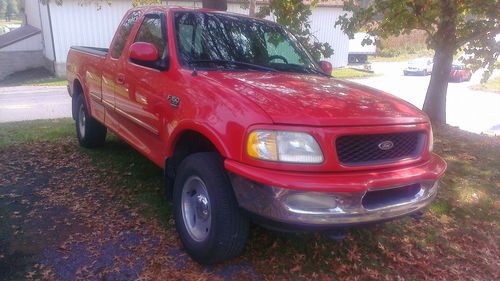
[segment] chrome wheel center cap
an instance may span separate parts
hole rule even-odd
[[[204,195],[200,194],[198,194],[196,198],[196,209],[197,217],[202,220],[205,220],[209,218],[209,209],[208,200]]]

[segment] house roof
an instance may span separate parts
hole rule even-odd
[[[30,25],[24,25],[20,27],[4,34],[0,35],[0,49],[12,44],[13,44],[22,40],[28,38],[41,32],[40,29],[34,27]]]

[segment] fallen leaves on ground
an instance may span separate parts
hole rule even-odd
[[[123,170],[109,169],[113,162],[100,154],[92,155],[78,147],[74,139],[62,139],[56,142],[38,142],[28,145],[16,145],[0,150],[0,274],[8,272],[14,280],[19,272],[27,280],[113,280],[211,280],[224,279],[247,280],[251,279],[288,280],[496,280],[500,278],[498,219],[500,176],[500,139],[467,134],[452,128],[445,127],[436,130],[436,150],[445,157],[450,166],[436,202],[422,220],[405,219],[369,228],[352,230],[344,241],[334,241],[317,234],[301,235],[277,233],[253,226],[244,256],[216,266],[202,266],[195,263],[183,252],[170,213],[167,219],[154,215],[147,215],[149,206],[137,193],[137,188],[147,188],[148,182],[137,183],[132,189],[123,185],[124,180],[136,179],[141,173],[135,162],[123,163]],[[27,262],[18,266],[13,253],[25,253]],[[132,149],[125,147],[126,153]]]

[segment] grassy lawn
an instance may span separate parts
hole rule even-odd
[[[368,61],[371,62],[400,62],[407,61],[422,57],[433,57],[434,53],[432,50],[423,49],[418,51],[407,53],[409,52],[403,51],[405,50],[401,51],[390,52],[379,55],[371,55],[368,57]]]
[[[418,221],[408,218],[373,227],[353,230],[344,241],[333,241],[321,235],[297,235],[272,232],[258,227],[253,227],[245,254],[236,260],[247,262],[264,279],[284,280],[297,279],[401,280],[422,280],[426,279],[441,280],[465,279],[472,280],[495,280],[498,273],[499,214],[500,200],[500,138],[470,134],[451,127],[435,128],[435,151],[446,159],[449,166],[441,185],[438,197],[424,217]],[[107,188],[121,190],[124,204],[136,206],[140,210],[140,214],[149,220],[159,220],[167,230],[173,228],[171,206],[163,198],[161,189],[162,181],[162,170],[111,134],[104,147],[91,150],[77,147],[78,152],[86,154],[102,174],[113,174],[117,182]],[[0,124],[0,151],[24,144],[44,141],[54,143],[64,140],[73,140],[77,148],[73,122],[70,118],[57,120],[35,121]],[[204,271],[204,267],[199,267],[200,274]]]
[[[498,93],[500,93],[500,76],[497,76],[497,77],[490,79],[486,82],[487,83],[472,86],[472,89],[476,90],[487,91]]]
[[[0,27],[5,26],[16,25],[20,25],[22,24],[22,20],[20,19],[12,19],[12,20],[7,22],[3,17],[1,18],[0,19]]]
[[[36,69],[32,69],[15,73],[10,75],[0,82],[0,87],[3,86],[5,87],[10,86],[66,86],[68,81],[64,78],[60,78],[52,76],[46,69],[42,68],[38,68]]]
[[[75,130],[73,119],[67,118],[65,119],[43,120],[4,123],[0,123],[0,149],[11,145],[20,144],[29,144],[35,142],[39,142],[46,141],[55,142],[61,139],[72,135]]]
[[[354,78],[360,78],[374,76],[374,74],[372,73],[354,69],[352,68],[337,68],[339,69],[334,69],[332,72],[332,76],[336,78],[341,78],[345,79]]]
[[[22,23],[22,20],[20,19],[11,19],[11,21],[6,21],[6,19],[2,17],[1,19],[0,17],[0,25],[18,24],[20,24]]]

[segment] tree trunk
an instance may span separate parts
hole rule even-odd
[[[455,48],[447,48],[445,49],[437,49],[434,58],[434,62],[431,79],[427,91],[423,109],[426,112],[433,123],[442,125],[446,123],[446,99],[449,77],[453,60],[453,56],[455,52]]]
[[[227,0],[202,0],[202,7],[205,8],[223,11],[227,11]]]
[[[454,0],[440,0],[440,20],[437,31],[435,35],[433,44],[435,48],[435,52],[434,61],[431,79],[427,91],[423,109],[428,115],[431,121],[435,124],[442,125],[446,124],[446,97],[450,72],[453,60],[453,56],[457,49],[456,34],[456,19],[458,15]]]
[[[249,16],[254,17],[256,12],[256,0],[249,0],[250,4],[249,2]]]

